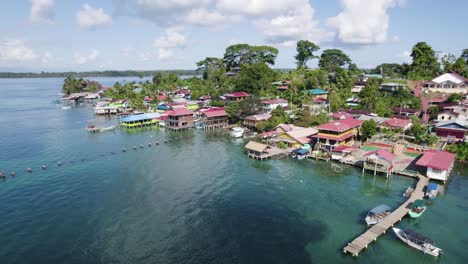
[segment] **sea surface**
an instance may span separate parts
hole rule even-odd
[[[69,110],[61,110],[62,105],[51,103],[58,97],[63,79],[0,79],[0,171],[15,171],[17,176],[0,181],[0,263],[202,263],[299,263],[467,263],[468,169],[462,164],[457,164],[446,187],[446,194],[438,197],[419,220],[404,219],[397,227],[411,228],[432,238],[445,254],[437,259],[405,246],[390,230],[356,258],[342,254],[342,247],[366,229],[363,219],[368,210],[382,203],[396,209],[404,200],[402,193],[414,180],[396,175],[388,181],[381,175],[363,174],[356,168],[343,166],[343,173],[334,173],[329,163],[310,160],[296,161],[286,158],[281,160],[255,161],[246,157],[243,146],[246,142],[229,138],[225,133],[199,131],[171,132],[158,128],[131,131],[119,130],[97,134],[88,134],[85,129],[88,121],[95,119],[90,105],[75,106]],[[125,78],[94,78],[105,85],[111,85]],[[116,124],[116,119],[100,118],[97,122]],[[32,167],[32,174],[24,171]],[[132,150],[141,144],[145,147]]]

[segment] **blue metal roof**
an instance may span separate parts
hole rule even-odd
[[[432,191],[433,190],[437,190],[438,189],[438,185],[435,183],[429,183],[428,188],[428,190]]]
[[[158,118],[158,117],[162,116],[158,113],[146,113],[142,114],[130,115],[126,117],[120,119],[120,122],[132,122],[145,120]]]
[[[326,91],[322,89],[314,88],[316,89],[312,89],[308,90],[308,93],[316,95],[324,94],[328,94],[328,91]]]

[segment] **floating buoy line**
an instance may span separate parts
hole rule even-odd
[[[8,174],[12,177],[18,176],[17,175],[15,171],[16,170],[6,170],[10,172],[7,174],[4,170],[0,170],[0,182],[2,181],[6,181],[7,177]],[[106,154],[110,155],[109,156],[118,154],[120,152],[116,152],[112,151],[107,153],[99,154],[95,157],[104,157],[108,156]],[[47,167],[47,163],[39,165],[40,171],[46,171],[53,168],[54,167]],[[34,172],[33,167],[26,167],[24,170],[25,174],[33,174]],[[138,144],[140,145],[136,145],[132,146],[133,150],[144,149],[146,145],[142,144]],[[149,147],[161,145],[159,141],[155,141],[153,142],[148,142],[147,145]],[[65,163],[61,161],[56,161],[55,163],[57,167],[61,167],[66,164],[67,164],[65,161]],[[84,162],[88,160],[95,160],[88,157],[86,158],[82,157],[79,161]],[[122,147],[121,149],[121,153],[125,153],[127,152],[127,148],[126,147]],[[167,139],[162,142],[167,143],[173,142],[173,140],[171,139]],[[69,164],[75,164],[75,160],[71,160],[67,163]]]

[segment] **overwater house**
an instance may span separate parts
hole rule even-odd
[[[244,118],[243,125],[248,128],[252,130],[256,130],[256,127],[258,123],[269,120],[271,118],[271,114],[269,113],[262,113],[264,114],[260,114],[248,116]]]
[[[327,151],[331,151],[336,147],[344,145],[349,146],[353,145],[357,136],[359,127],[362,125],[362,121],[356,119],[348,118],[346,119],[333,121],[316,127],[318,130],[318,134],[313,137],[317,140],[316,145],[316,149],[322,149]]]
[[[166,112],[168,117],[166,121],[166,127],[170,129],[177,130],[188,129],[193,128],[194,124],[194,121],[193,112],[189,110],[184,107],[180,108],[173,108],[173,109]]]
[[[434,92],[447,93],[447,94],[452,93],[457,93],[468,94],[468,80],[462,76],[457,73],[452,71],[453,72],[445,73],[435,78],[430,81],[423,83],[422,87],[424,91]]]
[[[378,172],[385,173],[387,177],[393,173],[394,163],[396,156],[388,151],[384,149],[380,149],[375,151],[370,152],[365,155],[365,159],[363,165],[363,174],[365,170],[369,170],[374,172],[374,176]]]
[[[101,98],[101,94],[97,93],[90,93],[84,97],[84,100],[87,102],[95,102]]]
[[[103,106],[98,106],[94,107],[94,111],[95,115],[113,115],[118,113],[119,107],[115,106],[112,106],[107,105]]]
[[[245,92],[233,92],[235,93],[225,94],[224,97],[225,97],[227,102],[232,102],[239,101],[251,96],[251,95]]]
[[[399,90],[400,89],[404,89],[406,86],[402,84],[398,83],[382,83],[379,87],[379,89],[385,92],[394,92]]]
[[[224,128],[228,126],[228,116],[223,107],[215,107],[217,108],[213,108],[201,110],[202,115],[201,118],[201,122],[203,122],[204,128],[207,129],[217,129]]]
[[[358,148],[351,146],[339,146],[333,149],[331,159],[334,160],[343,160],[354,151]]]
[[[247,143],[245,147],[247,151],[249,157],[262,160],[265,159],[266,159],[271,156],[270,155],[268,151],[271,147],[267,145],[253,141],[251,141]]]
[[[425,171],[425,175],[431,179],[440,180],[445,182],[448,178],[454,165],[455,159],[455,155],[446,151],[436,150],[426,150],[416,163],[416,165],[421,167]]]
[[[265,113],[269,113],[273,110],[277,108],[278,106],[282,108],[284,110],[286,110],[288,106],[288,101],[285,99],[278,98],[274,99],[266,100],[262,101],[263,105],[263,112]]]
[[[72,103],[84,103],[85,101],[85,97],[92,93],[86,92],[82,92],[80,93],[72,93],[67,97],[61,99],[63,100]]]
[[[120,126],[122,127],[131,129],[132,128],[145,127],[157,125],[159,121],[158,119],[161,115],[158,113],[142,113],[140,114],[136,114],[127,116],[120,119]]]
[[[439,122],[436,126],[436,134],[441,140],[449,142],[457,142],[464,141],[468,134],[468,121],[464,120],[453,120],[451,121]]]
[[[380,127],[383,128],[388,128],[394,130],[398,130],[405,131],[411,127],[412,123],[413,122],[409,119],[391,118],[390,118],[383,122]]]
[[[277,129],[278,135],[271,141],[276,142],[282,142],[286,143],[289,148],[310,147],[314,140],[313,136],[317,134],[319,130],[312,128],[296,127],[293,129],[282,133],[278,133],[279,129]]]

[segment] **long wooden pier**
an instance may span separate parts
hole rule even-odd
[[[413,202],[418,199],[422,199],[424,196],[423,188],[429,183],[429,178],[425,177],[421,175],[418,175],[419,179],[414,191],[407,201],[406,201],[398,208],[394,211],[382,221],[370,228],[365,232],[355,239],[349,243],[343,249],[344,253],[351,253],[352,255],[357,257],[360,252],[364,249],[367,248],[370,243],[377,240],[378,237],[383,234],[391,227],[402,219],[410,210],[409,204]]]

